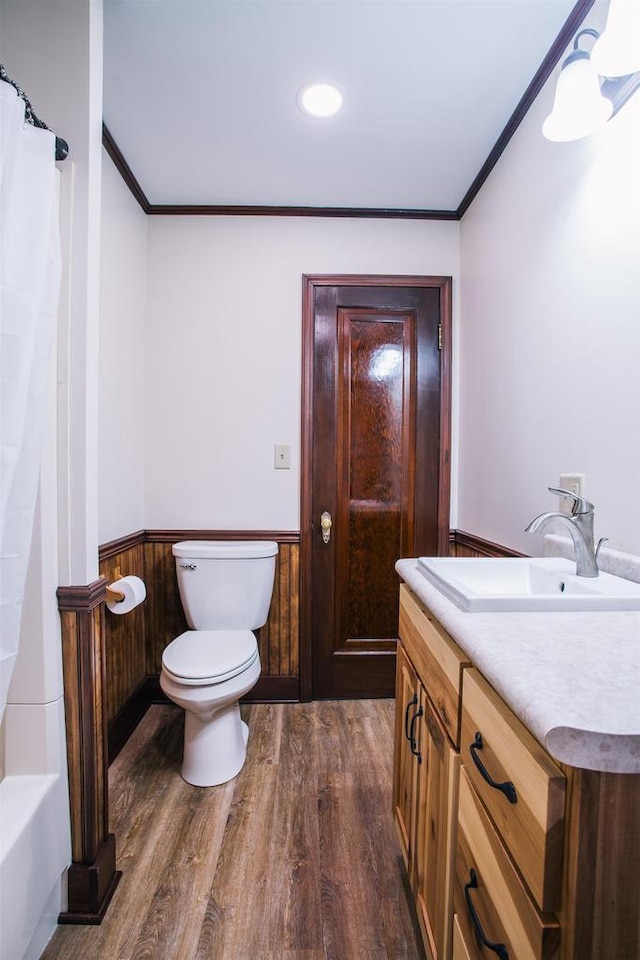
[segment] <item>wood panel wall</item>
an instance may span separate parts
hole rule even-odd
[[[460,530],[451,530],[450,535],[450,557],[485,557],[490,558],[513,557],[527,556],[511,549]]]
[[[273,593],[268,621],[257,633],[263,678],[297,678],[299,674],[299,628],[298,619],[299,597],[299,544],[295,542],[279,542]],[[144,565],[147,590],[146,612],[147,638],[147,651],[146,670],[149,675],[159,675],[162,661],[162,653],[169,642],[188,628],[179,598],[172,544],[185,535],[168,541],[155,540],[145,543]],[[244,533],[242,539],[258,539],[256,535]],[[270,539],[262,533],[259,539]],[[225,539],[231,539],[230,534],[224,533]],[[271,538],[278,540],[278,533]],[[205,539],[215,539],[210,535]]]
[[[146,678],[148,671],[146,665],[146,639],[147,627],[144,603],[126,615],[115,615],[105,608],[105,655],[106,675],[105,706],[108,723],[118,715]],[[103,556],[100,563],[100,574],[110,583],[117,578],[118,569],[121,576],[136,575],[145,581],[145,566],[144,545],[141,540],[112,555]]]
[[[93,584],[58,588],[58,600],[61,617],[73,861],[68,872],[68,910],[59,916],[59,923],[101,923],[121,875],[116,869],[115,837],[109,831],[107,766],[127,740],[149,705],[158,695],[158,679],[164,647],[186,627],[178,592],[171,546],[180,539],[275,539],[279,544],[273,595],[268,623],[257,633],[263,673],[253,692],[253,700],[299,700],[300,672],[299,581],[300,545],[298,533],[203,531],[140,531],[100,547],[100,579]],[[105,607],[106,584],[126,575],[139,575],[147,584],[147,602],[128,614],[115,616]],[[481,540],[473,544],[451,535],[452,550],[474,548],[487,556],[486,551],[500,549]]]
[[[172,553],[172,543],[178,540],[173,541],[145,542],[144,547],[144,564],[147,599],[144,605],[146,622],[147,635],[145,668],[148,675],[159,676],[161,669],[163,651],[174,638],[189,628],[185,618],[179,596],[175,568],[175,560]]]
[[[100,549],[100,574],[112,583],[118,571],[121,576],[136,575],[145,581],[147,592],[146,602],[127,615],[116,615],[105,609],[105,654],[106,672],[105,699],[110,761],[114,758],[133,730],[149,704],[165,698],[158,685],[163,651],[173,639],[188,628],[179,596],[172,545],[182,539],[249,539],[274,540],[279,543],[273,595],[267,624],[257,632],[262,668],[261,679],[245,699],[255,702],[291,700],[299,700],[299,674],[300,644],[299,621],[299,535],[295,533],[232,531],[156,531],[139,532],[103,545]]]
[[[106,674],[104,697],[108,734],[108,753],[111,761],[126,741],[150,703],[164,699],[158,683],[163,651],[170,641],[188,628],[178,593],[172,544],[182,539],[270,539],[279,543],[273,595],[268,622],[257,634],[262,666],[261,678],[246,699],[256,702],[298,700],[300,696],[300,539],[298,533],[263,531],[142,530],[100,547],[100,574],[111,583],[119,569],[120,576],[137,575],[145,581],[147,592],[146,602],[127,615],[118,616],[105,609],[104,635]],[[514,551],[455,529],[450,536],[450,556],[518,556]]]

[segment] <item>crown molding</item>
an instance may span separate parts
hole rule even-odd
[[[458,219],[462,218],[479,192],[543,87],[556,67],[568,45],[594,4],[595,0],[578,0],[546,56],[541,64],[472,184],[457,209]]]
[[[103,122],[102,129],[102,143],[104,147],[133,196],[136,200],[145,214],[151,213],[151,206],[143,190],[128,164],[117,144],[113,138],[105,124]]]
[[[488,156],[456,210],[442,210],[399,208],[371,208],[247,205],[207,205],[151,204],[107,127],[103,124],[103,145],[144,213],[148,215],[177,216],[250,216],[391,219],[454,221],[461,220],[487,179],[544,85],[552,73],[572,38],[594,4],[595,0],[578,0]],[[618,94],[617,110],[640,85],[640,75],[635,74]]]

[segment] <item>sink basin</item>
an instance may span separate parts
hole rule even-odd
[[[462,610],[470,612],[513,611],[561,611],[640,610],[640,584],[604,573],[595,578],[576,577],[574,562],[560,558],[510,558],[506,559],[421,557],[418,561],[418,570]]]

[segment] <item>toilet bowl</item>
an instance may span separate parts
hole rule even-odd
[[[238,774],[245,761],[249,729],[240,716],[238,700],[256,684],[261,670],[257,641],[253,631],[266,622],[271,598],[278,545],[270,542],[185,541],[173,546],[181,599],[189,626],[194,627],[175,638],[163,652],[160,685],[167,696],[185,711],[184,747],[181,775],[188,783],[198,786],[213,786],[226,782]]]

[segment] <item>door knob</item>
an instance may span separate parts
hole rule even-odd
[[[323,542],[328,545],[331,536],[332,520],[331,514],[324,510],[321,516],[320,522],[322,534]]]

